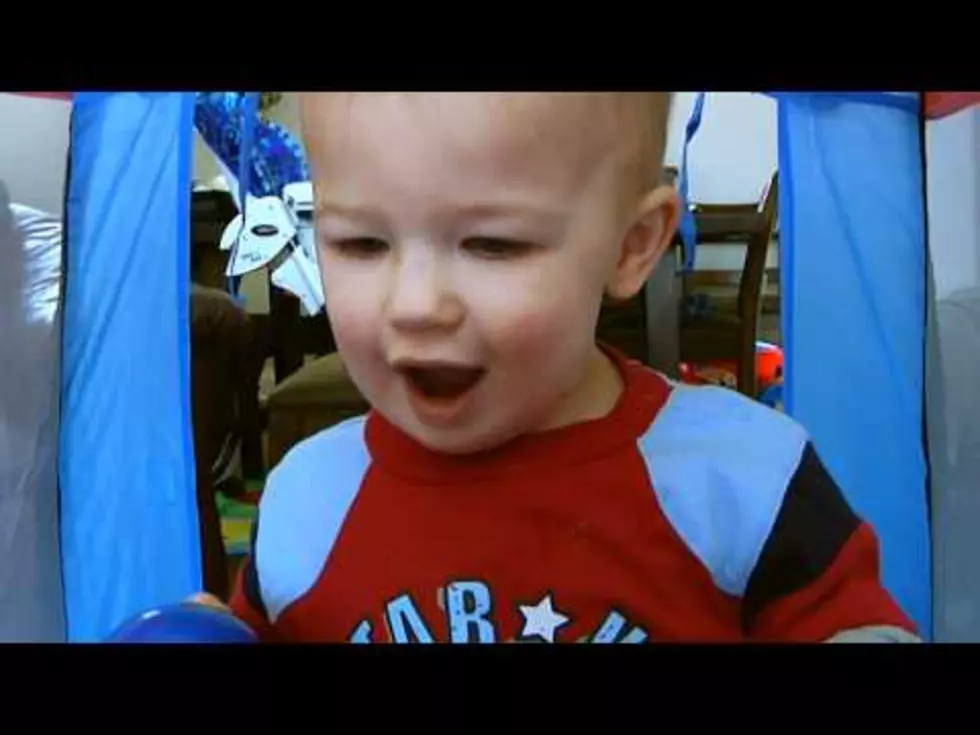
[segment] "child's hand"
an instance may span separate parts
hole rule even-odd
[[[208,593],[199,593],[188,598],[187,602],[203,605],[223,612],[230,612],[230,608],[218,598]]]

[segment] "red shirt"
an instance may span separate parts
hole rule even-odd
[[[855,515],[817,457],[805,432],[789,418],[724,388],[675,386],[648,368],[616,356],[626,387],[615,409],[604,418],[520,439],[489,453],[464,457],[440,455],[422,447],[376,413],[342,423],[298,444],[270,475],[260,508],[252,555],[245,563],[231,604],[234,612],[254,627],[263,639],[276,641],[445,642],[543,641],[547,642],[822,641],[843,630],[876,624],[915,630],[880,583],[877,542],[871,529]]]

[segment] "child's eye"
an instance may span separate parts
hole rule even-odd
[[[342,254],[347,256],[365,258],[372,257],[383,254],[387,251],[388,245],[385,241],[377,238],[349,238],[332,241],[331,246]]]
[[[463,243],[463,247],[468,251],[485,258],[498,259],[519,257],[532,249],[533,245],[527,242],[500,238],[476,237],[467,239]]]

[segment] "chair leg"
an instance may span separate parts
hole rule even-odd
[[[199,526],[204,591],[216,596],[222,600],[227,600],[230,591],[228,582],[227,561],[222,535],[220,515],[217,506],[214,488],[209,476],[203,476],[199,473],[197,478]]]
[[[737,388],[739,392],[753,399],[757,398],[756,353],[755,341],[753,339],[742,346],[740,358],[738,362]]]

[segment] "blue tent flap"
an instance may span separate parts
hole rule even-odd
[[[137,93],[79,93],[74,100],[72,132],[72,172],[69,197],[63,383],[64,412],[60,459],[62,490],[62,551],[69,641],[100,641],[126,617],[162,603],[174,602],[201,588],[201,568],[190,417],[189,312],[189,218],[194,94],[181,93]]]
[[[930,544],[923,423],[926,257],[919,119],[907,96],[879,93],[873,96],[858,94],[779,95],[779,158],[781,173],[781,245],[787,409],[811,431],[817,447],[857,511],[874,525],[881,539],[884,582],[928,637],[931,633]]]

